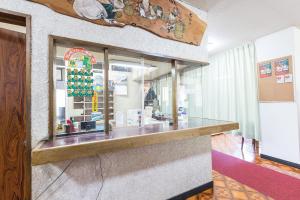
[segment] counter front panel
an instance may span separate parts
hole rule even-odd
[[[37,165],[66,160],[96,155],[102,153],[116,151],[128,148],[133,148],[147,145],[156,144],[202,136],[228,131],[239,129],[239,124],[234,122],[230,122],[218,120],[202,119],[195,118],[193,119],[189,119],[188,122],[179,122],[177,126],[171,126],[167,123],[162,123],[147,125],[140,127],[114,128],[107,137],[103,132],[78,135],[74,135],[54,138],[54,139],[41,141],[39,145],[32,150],[32,164]]]

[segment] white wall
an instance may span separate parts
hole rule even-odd
[[[297,77],[295,81],[296,85],[295,90],[295,94],[297,102],[298,112],[298,113],[300,117],[300,68],[299,70],[300,64],[300,29],[298,28],[296,29],[295,30],[295,47],[294,60],[295,72],[294,72],[296,77]],[[300,148],[300,136],[298,137],[299,145],[299,150]],[[298,119],[298,124],[300,124],[300,118],[299,116]],[[299,136],[300,134],[300,125],[299,126]],[[299,160],[300,160],[300,157],[299,155]]]
[[[294,67],[295,97],[295,102],[284,102],[260,103],[261,136],[262,135],[261,153],[270,156],[296,163],[300,163],[300,143],[299,124],[300,120],[299,116],[300,96],[300,70],[298,70],[300,62],[300,30],[295,27],[290,27],[290,28],[274,33],[258,39],[255,43],[256,47],[257,61],[258,63],[264,61],[281,57],[292,55],[294,62]]]
[[[122,28],[100,26],[81,20],[59,14],[42,5],[23,0],[0,0],[0,8],[19,12],[32,15],[32,103],[32,146],[34,147],[38,141],[48,135],[48,35],[50,34],[67,37],[99,43],[139,50],[151,53],[160,54],[176,57],[202,61],[208,61],[207,44],[207,38],[205,35],[200,47],[165,39],[159,37],[142,29],[129,26]],[[205,22],[207,13],[197,9],[192,8]]]

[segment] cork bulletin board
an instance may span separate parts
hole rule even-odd
[[[292,56],[284,57],[258,63],[258,74],[259,96],[259,102],[278,102],[282,101],[283,102],[294,101],[294,88],[293,63]]]

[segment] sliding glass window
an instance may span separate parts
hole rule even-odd
[[[73,134],[96,133],[103,133],[107,134],[114,129],[120,128],[141,127],[149,125],[164,125],[162,126],[178,125],[178,122],[187,122],[192,119],[198,118],[202,118],[203,114],[202,110],[201,66],[197,67],[191,66],[191,62],[183,62],[161,57],[149,56],[139,53],[127,50],[79,41],[70,42],[64,39],[54,39],[50,41],[50,47],[53,42],[53,48],[50,48],[50,57],[52,57],[53,64],[50,68],[50,85],[49,89],[50,103],[49,116],[50,120],[49,136],[61,136]]]
[[[137,127],[143,125],[143,113],[143,85],[144,79],[143,75],[145,70],[144,68],[143,59],[140,57],[135,57],[127,55],[124,55],[112,52],[109,52],[109,88],[110,92],[109,99],[109,123],[111,128],[132,127]]]
[[[181,95],[178,95],[178,117],[179,121],[186,121],[196,119],[203,118],[202,89],[202,80],[201,82],[202,76],[202,67],[200,66],[194,66],[178,65],[178,71],[179,73],[177,83],[178,81],[178,93]]]
[[[172,122],[172,82],[171,69],[172,67],[170,62],[162,62],[145,59],[144,64],[145,64],[144,79],[144,120],[145,124],[173,123]]]
[[[103,51],[91,51],[85,48],[71,47],[66,47],[62,45],[56,45],[55,48],[54,67],[55,93],[55,133],[58,135],[104,131],[104,78],[103,63],[104,55]]]

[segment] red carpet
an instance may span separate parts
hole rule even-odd
[[[212,155],[213,165],[213,169],[218,172],[254,189],[276,200],[300,200],[300,180],[284,174],[282,174],[273,170],[265,168],[260,166],[216,151],[213,151]]]

